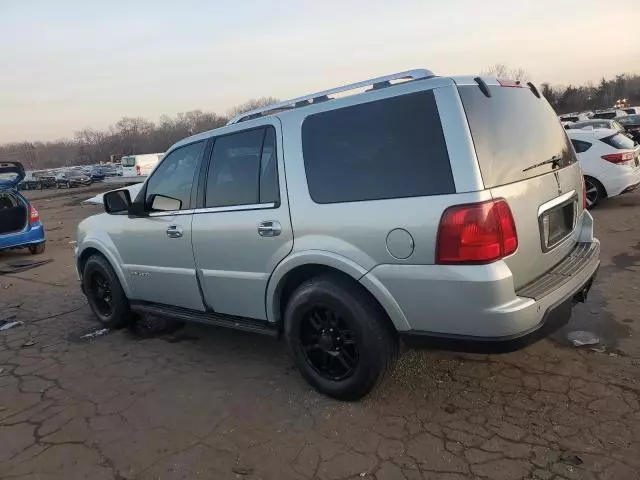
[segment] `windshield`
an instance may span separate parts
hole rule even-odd
[[[135,166],[136,162],[135,156],[125,156],[127,157],[122,157],[121,162],[122,166],[127,167],[131,167]]]

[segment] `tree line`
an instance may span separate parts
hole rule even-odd
[[[109,160],[111,155],[164,152],[175,142],[185,137],[222,126],[232,117],[245,111],[279,101],[271,96],[251,100],[230,110],[225,115],[197,110],[178,114],[174,117],[163,115],[156,123],[140,117],[125,117],[104,131],[86,128],[75,133],[74,138],[45,142],[17,142],[0,145],[0,161],[14,160],[21,161],[27,169],[39,169],[81,164],[93,164]],[[555,109],[558,114],[612,107],[623,98],[631,106],[640,105],[640,74],[619,74],[609,80],[604,78],[596,85],[589,83],[579,86],[553,86],[547,82],[540,84],[541,92]],[[483,74],[525,81],[530,81],[530,75],[522,68],[510,69],[503,64],[495,64],[486,69]]]
[[[29,170],[52,168],[68,165],[95,164],[108,161],[112,155],[126,155],[144,153],[163,153],[174,143],[186,137],[225,125],[229,119],[240,113],[265,105],[278,102],[274,97],[263,97],[246,102],[231,109],[224,115],[196,110],[178,114],[174,117],[163,115],[158,122],[153,122],[141,117],[124,117],[106,130],[86,128],[75,133],[74,138],[43,142],[16,142],[0,145],[0,161],[20,161]]]

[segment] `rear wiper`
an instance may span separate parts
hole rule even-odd
[[[561,156],[555,156],[550,159],[537,164],[535,164],[526,168],[521,171],[525,172],[545,165],[552,164],[554,169],[558,167],[559,167],[559,163],[561,162],[562,158]]]

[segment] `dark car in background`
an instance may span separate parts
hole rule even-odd
[[[89,172],[90,177],[93,182],[99,181],[103,181],[107,175],[107,173],[106,169],[100,166],[95,166],[90,169]]]
[[[87,186],[92,184],[92,179],[86,174],[73,170],[68,170],[70,171],[59,173],[56,177],[56,188],[71,188],[81,186]]]
[[[640,114],[633,114],[618,118],[617,122],[621,124],[627,133],[635,142],[640,143]]]

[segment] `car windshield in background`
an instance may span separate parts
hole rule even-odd
[[[620,134],[615,134],[615,135],[607,137],[601,139],[601,141],[617,149],[635,149],[635,142],[627,136]]]
[[[488,97],[475,85],[459,87],[459,92],[468,120],[485,186],[490,188],[523,180],[550,172],[557,167],[563,168],[575,162],[575,154],[565,132],[551,106],[543,99],[537,98],[529,88],[488,87],[492,96]]]
[[[601,112],[593,115],[593,118],[607,119],[611,119],[616,118],[616,112]]]
[[[632,115],[630,115],[617,119],[617,123],[618,122],[623,125],[640,125],[640,115],[636,114]]]

